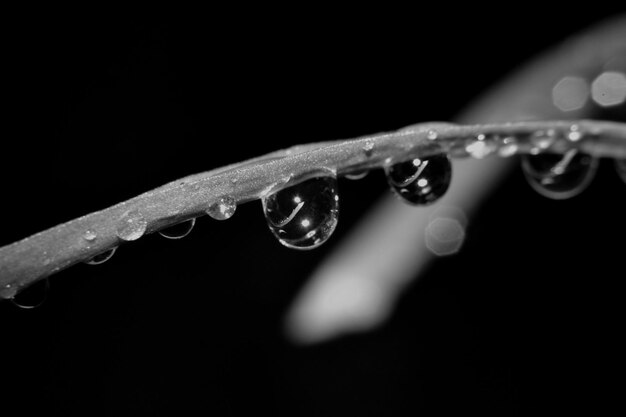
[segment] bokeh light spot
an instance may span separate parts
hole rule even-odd
[[[552,97],[554,105],[562,111],[566,112],[581,109],[585,105],[589,98],[590,92],[589,84],[584,78],[571,76],[566,76],[557,82],[552,91]]]
[[[605,107],[619,105],[626,101],[626,76],[624,73],[611,71],[607,71],[598,76],[592,83],[591,93],[594,101],[601,106]]]

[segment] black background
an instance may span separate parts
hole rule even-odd
[[[98,267],[78,265],[52,277],[50,298],[41,308],[26,311],[0,302],[0,406],[55,415],[172,415],[180,413],[215,415],[257,414],[306,416],[339,415],[435,415],[473,411],[497,415],[535,414],[539,410],[565,411],[609,405],[621,395],[611,378],[622,376],[617,366],[621,320],[626,187],[615,174],[609,161],[603,161],[594,184],[583,194],[568,201],[550,201],[534,193],[516,170],[470,223],[466,245],[458,256],[438,260],[400,300],[390,321],[374,331],[310,347],[295,347],[283,335],[283,315],[310,272],[387,188],[379,171],[358,182],[340,181],[342,210],[336,236],[316,251],[296,253],[280,246],[268,230],[258,201],[239,207],[233,219],[223,223],[200,217],[190,236],[175,242],[152,235],[120,248],[112,260]],[[570,13],[544,10],[504,11],[497,17],[442,10],[366,19],[353,14],[298,12],[277,11],[272,19],[262,15],[208,11],[179,18],[17,18],[4,28],[3,70],[2,206],[2,245],[91,211],[111,205],[177,178],[299,143],[354,137],[430,120],[450,120],[478,94],[536,54],[611,13],[597,9]]]

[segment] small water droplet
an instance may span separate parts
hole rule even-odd
[[[369,171],[366,169],[362,171],[358,171],[348,174],[345,175],[345,178],[352,180],[358,180],[362,179],[367,176],[367,175]]]
[[[12,298],[11,299],[12,303],[16,306],[23,309],[33,309],[42,305],[47,299],[50,288],[50,283],[48,279],[42,279],[23,289]]]
[[[222,196],[212,203],[206,211],[208,215],[214,219],[219,220],[226,220],[230,218],[235,213],[237,206],[236,201],[233,197],[229,196]]]
[[[83,236],[84,239],[89,242],[93,242],[97,237],[97,233],[94,231],[90,229],[86,231],[85,232]]]
[[[367,157],[371,157],[373,153],[373,150],[375,145],[373,141],[368,140],[365,144],[364,143],[363,150],[364,152]]]
[[[564,154],[544,153],[537,155],[524,155],[522,159],[522,168],[529,183],[540,194],[553,199],[564,199],[572,197],[583,191],[589,184],[593,178],[597,169],[598,159],[586,154],[579,153],[576,149],[572,149]]]
[[[538,154],[547,149],[555,142],[556,138],[556,131],[553,129],[546,130],[540,130],[534,133],[529,137],[529,141],[531,145],[530,153],[534,155]]]
[[[430,129],[427,133],[427,139],[430,140],[435,140],[438,138],[438,134],[436,130]]]
[[[84,262],[85,263],[89,265],[98,265],[103,263],[110,259],[114,254],[117,249],[117,247],[113,248],[99,254]]]
[[[570,127],[570,131],[567,136],[570,141],[575,142],[579,141],[582,137],[583,136],[579,126],[575,124]]]
[[[504,158],[510,157],[516,154],[519,148],[518,144],[515,138],[511,136],[502,139],[502,144],[498,150],[498,154],[502,157],[506,157]]]
[[[0,293],[0,298],[5,299],[12,299],[15,295],[17,292],[17,286],[13,284],[6,284],[1,288]]]
[[[118,224],[116,233],[119,238],[125,241],[133,241],[142,237],[146,231],[147,225],[147,221],[138,210],[132,210],[123,215]]]
[[[480,134],[475,138],[471,139],[465,147],[466,152],[470,155],[477,159],[481,159],[489,155],[497,149],[497,145],[491,140],[486,140],[486,136],[484,134]]]
[[[393,191],[405,201],[411,204],[420,205],[430,204],[434,202],[444,195],[450,184],[452,176],[452,166],[449,158],[444,152],[427,158],[417,158],[394,164],[386,165],[385,170],[388,181]]]
[[[196,220],[197,219],[193,218],[192,219],[181,222],[169,227],[159,231],[158,233],[162,236],[169,239],[180,239],[188,235],[194,227]]]
[[[262,199],[263,210],[269,227],[280,243],[289,248],[305,250],[315,248],[321,245],[331,236],[337,224],[339,211],[339,199],[336,176],[331,171],[321,171],[311,178],[293,186],[282,189]]]

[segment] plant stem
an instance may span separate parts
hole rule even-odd
[[[111,207],[73,220],[0,248],[0,298],[11,298],[22,288],[72,265],[89,259],[128,240],[119,230],[128,215],[138,213],[145,225],[138,236],[151,233],[188,219],[204,215],[209,206],[223,196],[230,196],[239,204],[258,199],[272,192],[302,182],[320,169],[331,169],[339,175],[382,167],[390,161],[403,161],[417,156],[424,158],[443,151],[456,158],[471,157],[472,145],[480,144],[481,152],[473,155],[482,156],[486,153],[498,153],[515,141],[514,153],[529,153],[536,149],[532,136],[538,134],[551,134],[554,139],[549,151],[562,153],[575,149],[599,157],[626,158],[626,124],[596,121],[540,121],[482,125],[458,125],[442,123],[417,124],[394,132],[362,137],[357,139],[308,144],[274,152],[258,158],[180,179]]]

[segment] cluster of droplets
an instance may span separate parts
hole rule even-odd
[[[554,144],[563,137],[573,145],[585,138],[585,133],[575,124],[566,132],[554,129],[540,130],[526,137],[512,135],[506,136],[480,134],[454,143],[462,145],[448,149],[452,156],[458,153],[480,159],[493,154],[508,158],[518,153],[522,145],[530,146],[528,153],[522,155],[522,169],[530,185],[542,195],[555,199],[565,199],[576,195],[583,191],[593,178],[598,165],[598,159],[580,152],[575,145],[565,152],[551,152]],[[293,184],[268,194],[261,199],[263,211],[270,231],[282,245],[293,249],[306,250],[316,248],[328,240],[337,226],[339,211],[338,183],[335,171],[328,169],[322,169],[302,177],[290,177],[288,182]],[[427,157],[422,156],[409,159],[387,159],[384,169],[391,190],[404,201],[412,205],[429,205],[440,199],[448,190],[452,177],[452,165],[448,154],[437,141],[439,135],[434,129],[426,134],[430,148]],[[9,285],[4,288],[1,295],[12,300],[15,305],[24,308],[33,308],[43,303],[49,288],[49,280],[43,279],[21,292]],[[121,216],[117,224],[116,235],[121,241],[135,241],[146,233],[148,223],[139,210],[130,210]],[[226,194],[214,200],[207,206],[206,213],[215,220],[226,220],[232,217],[238,207],[235,198]],[[168,239],[180,239],[188,235],[194,227],[196,219],[191,218],[159,231],[160,235]],[[84,262],[90,265],[99,265],[110,259],[117,249],[113,247]],[[95,230],[86,230],[82,237],[88,245],[96,242],[98,235]],[[616,168],[621,178],[626,182],[626,160],[615,160]],[[366,177],[368,169],[357,170],[345,174],[346,178],[355,180]],[[374,141],[367,141],[362,148],[367,159],[373,156],[375,149]]]
[[[502,157],[510,157],[517,154],[522,146],[528,147],[528,151],[521,156],[521,166],[527,180],[533,189],[543,196],[554,199],[563,199],[570,198],[579,194],[590,184],[595,175],[599,162],[598,158],[580,151],[580,143],[591,136],[577,124],[573,124],[567,129],[546,129],[538,130],[529,135],[515,135],[479,134],[460,141],[462,147],[455,146],[451,147],[451,154],[461,156],[468,155],[477,159],[481,159],[494,153]],[[616,160],[616,168],[620,176],[626,181],[626,162],[622,160]],[[428,139],[437,139],[436,133],[428,133]],[[562,151],[564,143],[568,144],[566,151]],[[556,151],[554,145],[558,143],[560,151]]]

